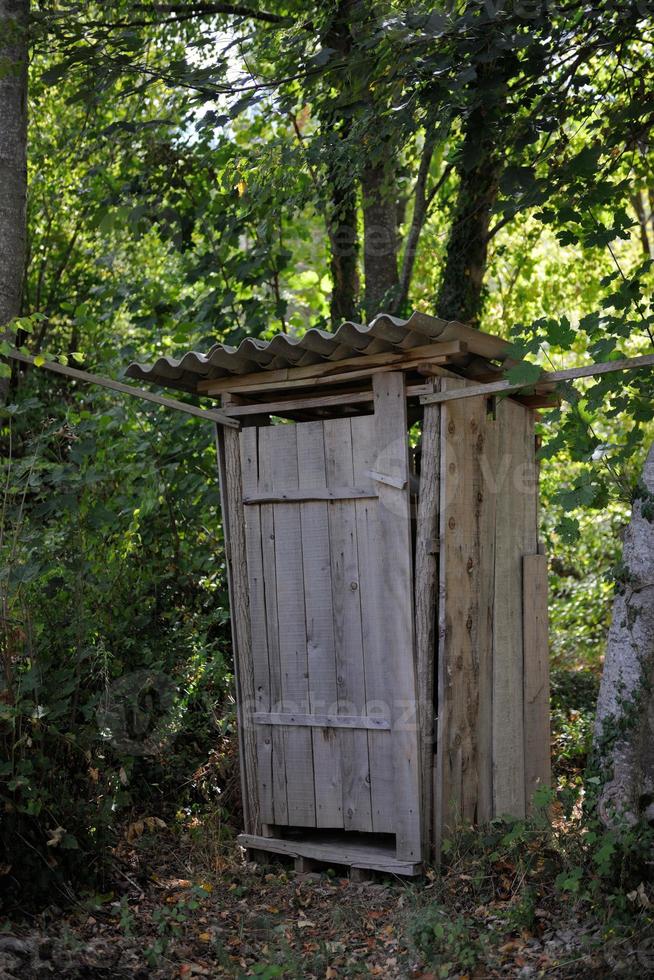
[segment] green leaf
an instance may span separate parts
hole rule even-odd
[[[567,349],[571,347],[575,339],[576,334],[567,317],[563,316],[559,321],[553,320],[547,322],[546,333],[549,343],[555,346]]]
[[[542,376],[542,368],[539,366],[527,361],[523,361],[509,369],[506,373],[507,380],[514,384],[524,384],[526,385],[535,383]]]
[[[579,522],[576,518],[572,518],[564,515],[557,524],[556,529],[564,542],[568,544],[572,544],[579,539],[580,527]]]

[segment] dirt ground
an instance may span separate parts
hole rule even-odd
[[[557,977],[654,976],[654,954],[649,962],[647,949],[618,951],[616,959],[600,936],[571,917],[564,926],[544,909],[536,909],[535,926],[529,930],[510,924],[510,890],[485,906],[472,910],[475,933],[492,930],[499,921],[501,936],[484,962],[474,961],[470,922],[452,935],[454,963],[422,959],[415,941],[415,924],[429,911],[437,888],[442,905],[444,884],[432,875],[416,883],[385,877],[357,884],[334,870],[298,875],[290,865],[246,863],[241,852],[233,845],[225,852],[221,869],[187,878],[170,875],[172,854],[160,854],[161,868],[142,862],[136,871],[119,865],[110,891],[77,899],[64,910],[52,907],[35,918],[0,922],[0,980],[30,980],[34,978],[108,978],[237,977],[338,978],[358,976],[426,980],[438,978]],[[457,924],[466,905],[466,880],[460,875],[445,882],[451,894],[451,923]],[[471,968],[460,968],[468,959]]]

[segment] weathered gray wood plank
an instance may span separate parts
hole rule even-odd
[[[522,563],[524,554],[537,550],[533,491],[525,492],[524,485],[528,463],[528,435],[532,430],[532,412],[517,403],[507,399],[497,404],[499,459],[496,520],[493,687],[493,787],[495,816],[525,816],[524,698],[522,596]]]
[[[492,681],[494,582],[496,423],[487,412],[486,399],[450,401],[441,405],[441,488],[440,515],[439,610],[437,745],[434,797],[434,849],[439,855],[443,837],[460,821],[487,821],[492,815]],[[444,377],[441,388],[456,391],[467,382]]]
[[[274,504],[276,580],[282,690],[284,702],[282,710],[310,712],[309,695],[303,561],[300,504]],[[311,732],[302,728],[290,727],[284,730],[288,824],[300,826],[316,826],[315,805],[313,752]],[[281,425],[260,430],[269,440],[273,486],[274,491],[298,488],[297,428],[293,425]]]
[[[439,535],[440,461],[440,409],[436,406],[426,406],[422,424],[420,477],[417,524],[414,591],[415,595],[416,666],[419,709],[422,785],[422,825],[423,855],[427,858],[431,841],[433,780],[432,775],[435,752],[434,711],[434,685],[436,668],[438,561],[433,542]]]
[[[533,794],[541,787],[548,788],[551,784],[550,705],[548,623],[548,564],[546,555],[527,555],[523,559],[524,661],[525,763],[525,791],[527,810],[532,808]]]
[[[402,875],[413,876],[420,874],[423,866],[419,863],[407,862],[396,859],[387,849],[338,841],[320,842],[296,840],[272,839],[254,835],[242,834],[238,838],[239,844],[245,848],[308,858],[327,863],[363,868]]]
[[[378,502],[374,500],[356,501],[357,550],[360,573],[359,582],[367,707],[368,714],[382,714],[390,717],[390,702],[389,695],[392,681],[386,647],[386,639],[382,632],[384,591],[380,571],[384,557],[382,552]],[[391,734],[369,732],[368,737],[369,766],[373,831],[381,833],[395,833],[395,790],[392,760]],[[373,467],[377,459],[374,416],[351,420],[355,480],[362,486],[374,485]]]
[[[394,776],[396,792],[396,847],[398,860],[420,861],[422,853],[421,818],[421,783],[417,712],[413,601],[412,553],[409,492],[408,429],[404,378],[401,372],[391,372],[373,377],[375,433],[378,456],[375,471],[407,483],[406,490],[379,482],[379,522],[382,553],[381,582],[383,587],[382,624],[391,674],[390,699],[392,703],[393,731],[392,735]]]
[[[270,694],[270,683],[265,586],[264,580],[262,554],[261,525],[259,508],[251,508],[246,517],[245,534],[249,592],[249,602],[251,633],[251,647],[255,692],[255,704],[250,707],[251,712],[269,712],[271,707]],[[256,731],[258,782],[261,821],[265,823],[274,823],[274,818],[272,774],[272,734],[269,728],[265,729],[258,727]],[[242,430],[240,436],[240,446],[243,493],[256,490],[258,483],[258,431],[255,427]]]
[[[239,444],[239,436],[236,430],[218,428],[217,435],[221,504],[230,600],[236,694],[244,825],[249,832],[258,833],[261,826],[258,791],[256,735],[249,714],[255,701],[254,673],[252,668],[247,571],[245,553],[245,531],[243,510],[241,502],[242,492]]]
[[[270,686],[270,702],[273,710],[282,704],[282,676],[279,641],[279,627],[277,605],[277,579],[276,574],[274,510],[272,504],[265,504],[260,507],[262,558],[265,590]],[[284,732],[273,727],[271,734],[272,750],[272,772],[274,819],[271,823],[283,825],[288,823],[288,810]],[[272,438],[264,427],[258,430],[259,488],[264,492],[272,489],[272,471],[271,448]]]
[[[364,489],[357,487],[311,487],[307,485],[296,489],[289,489],[280,493],[266,492],[249,492],[244,495],[243,503],[247,505],[257,505],[264,503],[303,502],[315,500],[353,499],[378,496],[372,489]],[[301,423],[302,425],[321,424],[323,423]]]
[[[302,503],[300,508],[305,600],[309,703],[311,713],[337,712],[336,656],[333,619],[328,504],[323,500]],[[342,827],[343,823],[340,744],[334,731],[312,731],[316,825],[320,827]],[[298,455],[299,493],[307,493],[307,487],[320,488],[327,493],[323,425],[321,421],[296,425]]]
[[[363,648],[355,502],[350,501],[333,501],[328,504],[333,619],[337,670],[338,711],[343,714],[362,714],[366,699]],[[366,732],[340,732],[343,820],[345,829],[371,832],[372,826],[368,742]],[[353,484],[352,432],[349,418],[323,422],[327,486],[340,486]]]
[[[311,714],[258,712],[253,715],[253,724],[266,726],[275,725],[293,725],[316,728],[349,728],[385,731],[390,731],[391,724],[389,720],[381,717],[355,716],[332,714]],[[325,825],[333,827],[333,823]]]

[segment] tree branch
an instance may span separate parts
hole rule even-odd
[[[402,261],[399,284],[396,301],[393,305],[393,312],[397,312],[402,309],[407,299],[416,258],[419,239],[426,219],[428,210],[436,195],[453,169],[453,164],[448,164],[428,194],[426,190],[430,167],[436,143],[436,139],[434,135],[426,137],[413,193],[414,199],[414,205],[411,223],[409,229]]]
[[[171,15],[167,22],[183,21],[199,17],[203,17],[221,14],[246,18],[277,25],[287,25],[291,22],[289,18],[267,11],[254,9],[248,5],[239,3],[193,3],[188,5],[172,4],[155,4],[151,6],[142,4],[135,5],[134,9],[146,13]],[[160,22],[156,21],[128,21],[124,22],[124,26],[147,26]],[[123,26],[119,21],[111,26]]]

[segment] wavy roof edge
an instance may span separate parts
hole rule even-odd
[[[330,361],[336,362],[353,356],[395,351],[409,353],[412,348],[434,343],[459,340],[465,343],[470,354],[489,361],[502,361],[506,358],[509,345],[506,341],[456,321],[448,321],[415,311],[407,320],[383,313],[366,325],[345,321],[333,333],[313,327],[300,337],[279,333],[269,341],[247,337],[237,347],[216,343],[206,354],[190,351],[178,358],[161,357],[151,364],[132,362],[126,370],[126,376],[153,384],[195,392],[200,381]]]

